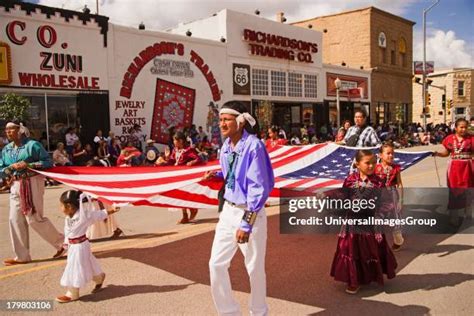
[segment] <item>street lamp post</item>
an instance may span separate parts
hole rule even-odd
[[[336,119],[337,124],[337,128],[340,128],[340,99],[339,92],[342,85],[342,84],[341,80],[337,77],[334,82],[336,89],[336,99],[337,117],[337,121]]]
[[[439,3],[439,0],[436,0],[436,2],[426,9],[423,10],[423,70],[422,79],[423,89],[422,93],[423,101],[422,106],[423,104],[423,121],[424,129],[426,130],[427,121],[425,112],[426,106],[427,87],[426,82],[426,15],[433,7]]]

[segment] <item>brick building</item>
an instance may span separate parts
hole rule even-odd
[[[294,25],[319,31],[323,33],[323,63],[372,70],[370,93],[371,98],[370,113],[371,122],[379,124],[400,119],[406,122],[412,121],[412,67],[413,45],[413,22],[373,7],[359,9],[326,16],[318,17],[294,23]]]
[[[428,75],[429,84],[428,87],[429,98],[427,123],[439,124],[444,122],[448,123],[454,121],[458,118],[464,118],[469,119],[474,116],[474,96],[472,92],[472,78],[474,74],[474,70],[469,68],[453,68],[451,69],[440,70]],[[419,114],[422,112],[422,85],[413,81],[413,121],[422,123],[422,119]],[[443,98],[448,106],[445,117],[443,106]],[[416,76],[421,79],[421,75]]]

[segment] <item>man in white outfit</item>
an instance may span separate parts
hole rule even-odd
[[[247,111],[246,107],[243,103],[236,101],[230,101],[225,103],[220,111],[220,128],[223,136],[227,138],[222,147],[220,155],[221,172],[210,172],[206,174],[205,179],[215,176],[225,179],[221,198],[223,206],[216,229],[209,265],[212,294],[219,315],[241,315],[240,307],[233,297],[228,270],[231,261],[239,247],[245,258],[245,265],[250,278],[251,291],[250,306],[251,315],[267,315],[265,262],[267,231],[267,220],[264,207],[267,199],[274,185],[274,176],[270,160],[264,145],[255,135],[256,121]]]

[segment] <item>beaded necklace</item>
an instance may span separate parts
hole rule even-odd
[[[453,147],[454,155],[458,155],[462,152],[464,148],[465,142],[464,137],[460,143],[460,147],[458,147],[458,138],[455,134],[454,136]]]
[[[12,147],[12,150],[10,152],[10,156],[14,164],[15,163],[19,160],[18,159],[19,155],[22,149],[21,145],[16,147]]]
[[[186,149],[180,149],[176,150],[175,156],[176,160],[175,165],[177,166],[179,163],[181,157],[185,150]]]
[[[385,176],[385,186],[388,186],[388,184],[390,181],[390,175],[393,169],[393,167],[389,165],[388,165],[386,169],[383,165],[384,164],[381,164],[382,170]]]

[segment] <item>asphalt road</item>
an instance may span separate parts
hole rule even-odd
[[[304,315],[318,313],[332,315],[352,314],[357,315],[374,314],[393,315],[408,314],[412,315],[441,314],[471,315],[474,310],[472,295],[474,291],[474,239],[472,234],[408,235],[403,249],[396,254],[398,263],[397,277],[386,282],[384,286],[369,285],[353,296],[344,293],[344,285],[333,280],[328,274],[336,244],[336,235],[284,235],[279,232],[278,207],[268,209],[269,222],[267,260],[267,273],[268,301],[271,315]],[[215,210],[201,210],[196,224],[176,225],[181,213],[150,207],[126,207],[116,214],[120,226],[126,235],[116,240],[104,240],[93,243],[93,250],[107,276],[105,290],[96,294],[90,294],[93,284],[81,290],[82,300],[62,305],[54,303],[52,314],[135,314],[186,315],[214,315],[215,311],[210,293],[208,263],[217,214]],[[55,251],[32,231],[30,237],[31,252],[34,262],[26,265],[0,268],[0,300],[50,300],[64,292],[59,283],[65,264],[65,259],[57,260],[49,259]],[[402,174],[405,187],[445,187],[446,159],[429,157]],[[249,285],[242,257],[239,252],[234,259],[230,271],[236,299],[241,303],[244,314],[248,314]],[[8,194],[0,194],[0,258],[12,256],[8,230]],[[58,199],[65,187],[47,188],[45,196],[46,214],[59,230],[63,227],[63,216],[59,210]],[[411,149],[412,150],[431,150],[434,146]],[[0,310],[4,314],[10,313]]]

